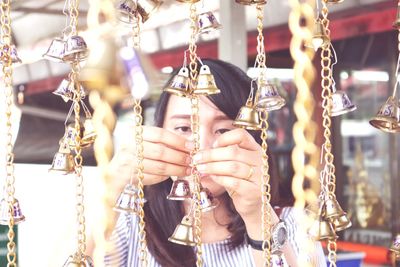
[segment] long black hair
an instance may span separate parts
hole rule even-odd
[[[195,253],[191,247],[179,245],[169,242],[168,239],[173,233],[175,228],[180,222],[184,215],[184,211],[182,203],[178,201],[170,201],[166,199],[172,184],[172,179],[168,179],[163,182],[145,187],[145,194],[148,201],[145,205],[145,216],[148,248],[150,252],[155,258],[158,263],[165,267],[192,267],[196,265]],[[250,92],[251,84],[251,79],[239,68],[229,63],[220,60],[204,59],[203,63],[210,67],[211,71],[214,76],[217,86],[221,90],[220,94],[208,96],[218,109],[227,115],[230,119],[234,120],[239,110],[245,103]],[[229,242],[230,248],[234,248],[243,243],[243,237],[246,230],[243,220],[237,212],[230,197],[225,193],[222,200],[225,201],[231,221],[227,227],[231,235]],[[163,126],[165,114],[169,99],[169,93],[162,92],[155,113],[155,124],[159,127]],[[278,179],[273,167],[272,157],[269,157],[270,161],[271,185],[271,206],[277,205],[279,200]],[[256,141],[260,144],[260,132],[249,131]],[[172,77],[177,73],[175,72]]]

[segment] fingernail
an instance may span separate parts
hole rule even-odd
[[[202,153],[200,152],[196,154],[193,156],[193,158],[194,162],[198,163],[202,158]]]
[[[205,165],[197,165],[197,170],[200,172],[205,171],[206,167]]]
[[[212,145],[213,149],[214,148],[218,146],[218,141],[214,141],[214,143]]]
[[[192,150],[194,147],[194,143],[191,141],[187,141],[185,144],[185,146],[187,149]]]

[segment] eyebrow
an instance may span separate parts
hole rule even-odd
[[[183,114],[178,114],[171,116],[170,119],[190,119],[191,115]],[[222,115],[217,115],[215,119],[216,120],[232,120],[226,116],[221,114]]]

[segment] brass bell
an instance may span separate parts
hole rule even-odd
[[[152,13],[153,13],[160,7],[163,2],[164,1],[156,0],[137,0],[137,10],[140,15],[142,19],[142,23],[146,22],[148,20]]]
[[[66,41],[66,45],[63,60],[65,62],[80,62],[88,58],[89,52],[87,45],[83,37],[76,35],[73,36],[70,36]]]
[[[206,12],[205,12],[198,15],[198,19],[199,33],[208,33],[214,30],[220,29],[222,26],[217,20],[213,13],[210,11]]]
[[[1,48],[1,57],[3,61],[7,61],[8,54],[11,58],[11,63],[22,63],[22,60],[19,58],[16,47],[15,45],[3,45]]]
[[[314,221],[310,228],[308,232],[311,237],[316,240],[322,240],[326,239],[333,240],[337,238],[335,231],[332,224],[328,221],[323,218],[324,216],[324,209],[325,209],[324,205],[322,205],[319,212],[318,219]]]
[[[137,6],[136,1],[132,0],[123,0],[118,3],[117,4],[116,8],[117,12],[117,17],[120,21],[125,23],[127,24],[131,24],[135,23],[135,19],[137,15]]]
[[[236,3],[244,5],[263,5],[267,3],[267,0],[235,0]]]
[[[114,210],[118,212],[134,214],[138,212],[138,197],[139,199],[138,191],[133,185],[129,184],[127,184],[124,189],[121,193],[113,209]]]
[[[194,233],[192,219],[188,216],[184,216],[180,224],[177,225],[174,232],[171,237],[168,238],[169,241],[175,243],[182,245],[191,246],[195,246],[196,244],[194,237]]]
[[[389,249],[391,251],[397,254],[400,254],[400,234],[397,234]]]
[[[189,72],[188,68],[184,67],[182,67],[177,75],[174,76],[171,82],[168,87],[165,88],[164,91],[178,96],[184,96],[188,95],[189,91],[189,81],[190,83],[189,76]]]
[[[245,106],[241,107],[236,118],[235,119],[233,123],[234,126],[247,129],[250,130],[260,130],[261,128],[260,120],[258,111],[247,103]]]
[[[96,133],[94,128],[92,119],[88,118],[84,121],[83,129],[84,127],[83,136],[81,140],[81,146],[84,147],[89,146],[94,143],[97,136],[97,133]]]
[[[4,198],[0,201],[0,224],[3,225],[7,225],[9,224],[9,220],[10,208],[8,201]],[[19,224],[19,223],[24,221],[26,217],[22,214],[19,202],[15,197],[12,204],[13,208],[13,220],[14,224]]]
[[[285,105],[285,99],[280,96],[276,87],[277,86],[267,83],[261,79],[259,79],[258,88],[256,95],[256,109],[260,111],[264,110],[269,111],[277,110],[281,108]]]
[[[193,94],[198,95],[209,95],[216,94],[220,93],[220,89],[217,88],[214,77],[211,73],[210,68],[206,65],[202,65],[198,76],[197,85],[193,92]]]
[[[396,20],[393,22],[392,26],[397,29],[400,29],[400,5],[398,5],[397,10]]]
[[[65,140],[70,148],[75,148],[76,146],[77,137],[77,133],[75,128],[75,124],[73,122],[66,127],[65,135],[64,136]],[[82,124],[80,122],[80,131],[79,135],[80,139],[80,146],[83,148],[90,146],[92,143],[89,138],[83,142],[84,132],[84,128]],[[89,128],[89,132],[90,130],[90,126],[88,126]]]
[[[218,199],[214,198],[212,194],[209,189],[205,188],[202,188],[200,192],[200,208],[202,212],[205,212],[210,211],[214,209],[218,206],[219,202]]]
[[[332,103],[331,116],[337,116],[356,110],[357,107],[353,104],[345,92],[341,91],[337,91],[335,89],[332,95]]]
[[[62,81],[55,91],[53,91],[53,94],[61,96],[64,101],[67,102],[73,99],[73,84],[67,79],[63,79]]]
[[[66,261],[63,265],[63,267],[94,267],[94,265],[93,261],[90,257],[86,255],[75,253],[74,255],[70,255]]]
[[[73,155],[72,155],[68,145],[65,140],[62,139],[59,150],[55,155],[53,159],[52,165],[49,171],[61,172],[63,174],[68,174],[74,172],[75,162],[74,164],[74,159]]]
[[[324,218],[331,220],[335,219],[333,218],[338,218],[344,215],[345,215],[345,213],[338,202],[335,198],[327,198],[329,199],[325,200],[325,211]]]
[[[173,182],[170,193],[169,194],[167,197],[167,199],[172,200],[181,200],[190,199],[192,196],[189,181],[185,179],[178,179]]]
[[[43,56],[45,59],[56,62],[63,62],[64,55],[65,51],[66,42],[61,38],[56,38],[54,39],[53,39],[47,51]]]
[[[315,21],[314,25],[313,34],[311,41],[311,44],[308,44],[305,46],[310,47],[312,47],[316,52],[319,48],[329,45],[330,41],[330,40],[327,34],[324,26],[320,18],[317,18]]]
[[[336,232],[339,231],[341,231],[349,228],[353,225],[352,224],[348,217],[346,213],[342,215],[342,216],[334,218],[332,221],[332,223]]]
[[[387,101],[382,105],[376,116],[372,118],[369,122],[372,126],[386,132],[393,133],[400,132],[399,117],[399,109],[398,105],[393,98],[394,97],[389,97]]]

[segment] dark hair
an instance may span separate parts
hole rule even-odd
[[[166,199],[172,184],[171,178],[161,183],[145,187],[145,191],[148,201],[145,205],[145,214],[148,249],[160,265],[167,267],[175,267],[179,266],[190,267],[195,266],[196,261],[194,252],[191,247],[179,245],[172,243],[167,240],[173,233],[176,226],[180,223],[184,213],[183,205],[178,201],[170,201]],[[251,79],[239,68],[229,63],[220,60],[204,59],[203,63],[209,66],[214,77],[218,88],[222,91],[220,94],[212,95],[208,97],[216,106],[230,118],[234,120],[239,110],[244,104],[250,92],[251,84]],[[243,220],[237,212],[230,197],[224,193],[224,200],[227,204],[229,214],[232,219],[227,228],[231,235],[229,244],[232,249],[243,243],[243,237],[246,230]],[[163,92],[160,97],[155,114],[155,124],[159,127],[163,126],[164,118],[170,94]],[[270,162],[272,206],[278,204],[279,195],[278,186],[278,179],[272,163],[272,157],[269,157]],[[260,145],[260,132],[253,131],[248,131]]]

